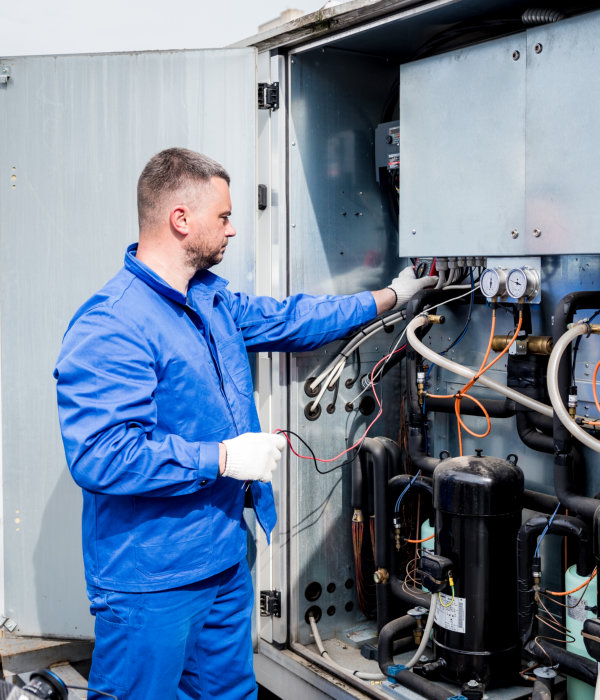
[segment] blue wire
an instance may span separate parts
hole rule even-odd
[[[395,512],[399,512],[401,502],[404,496],[409,489],[421,473],[421,468],[418,471],[409,483],[404,489],[398,498],[395,507]]]
[[[550,518],[538,541],[536,549],[534,553],[534,557],[540,557],[540,552],[539,552],[542,541],[553,521],[555,516],[559,509],[561,504],[559,502],[554,512]]]

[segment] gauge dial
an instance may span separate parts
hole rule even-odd
[[[535,297],[539,289],[539,274],[533,269],[525,267],[513,268],[508,274],[506,281],[506,285],[509,296],[516,299],[531,299]]]
[[[482,292],[487,298],[500,297],[504,296],[506,291],[506,269],[499,267],[497,268],[486,268],[481,275],[480,282]]]

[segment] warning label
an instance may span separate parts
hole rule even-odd
[[[435,613],[435,623],[446,630],[465,634],[466,631],[466,598],[453,597],[446,594],[440,593],[437,607]]]

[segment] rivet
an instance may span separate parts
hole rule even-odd
[[[513,229],[511,232],[511,237],[514,239],[518,238],[519,234],[519,233],[517,229]]]
[[[536,237],[540,237],[542,233],[541,229],[535,228],[533,231],[533,236]]]

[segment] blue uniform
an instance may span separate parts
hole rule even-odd
[[[370,292],[340,297],[294,296],[282,301],[229,292],[225,281],[207,270],[200,272],[190,281],[187,297],[171,287],[135,257],[136,245],[128,248],[123,269],[77,311],[67,331],[55,370],[60,422],[68,465],[74,478],[83,490],[83,545],[86,576],[94,612],[98,612],[97,591],[143,594],[154,591],[180,590],[238,568],[246,553],[246,534],[243,516],[245,484],[218,474],[218,442],[244,433],[261,431],[253,398],[252,377],[246,351],[291,351],[312,349],[342,336],[376,316],[376,305]],[[268,538],[276,518],[271,485],[254,481],[250,486],[255,513]],[[150,695],[128,693],[118,698],[140,697],[149,700]]]

